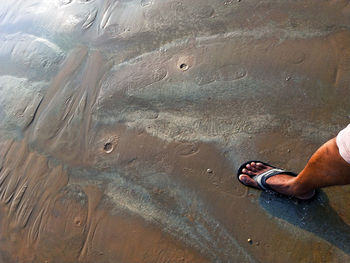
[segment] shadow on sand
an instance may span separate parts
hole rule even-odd
[[[297,201],[292,199],[271,194],[263,191],[259,199],[259,203],[263,209],[273,216],[284,220],[302,229],[313,233],[350,255],[350,225],[346,224],[333,208],[330,207],[328,198],[323,191],[318,191],[317,197],[310,201]]]

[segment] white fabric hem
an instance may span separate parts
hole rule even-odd
[[[339,132],[336,138],[336,143],[338,147],[339,151],[339,153],[344,160],[350,164],[350,123],[348,126]]]

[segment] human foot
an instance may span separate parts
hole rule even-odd
[[[305,200],[310,199],[314,196],[315,192],[314,190],[301,195],[294,195],[293,184],[295,181],[296,174],[282,170],[265,163],[261,162],[256,162],[252,161],[246,163],[240,167],[238,175],[238,180],[245,185],[259,189],[266,190],[271,190],[276,192],[282,194],[289,196],[293,196],[299,199]]]

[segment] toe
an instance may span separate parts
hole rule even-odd
[[[267,166],[259,162],[257,163],[256,164],[256,168],[260,170],[267,168]]]
[[[244,168],[242,169],[242,173],[252,176],[256,175],[256,174],[252,169],[248,169]]]
[[[256,169],[250,164],[247,164],[246,167],[248,170],[253,171]]]
[[[250,170],[249,171],[248,169],[247,174],[251,176],[255,176],[256,174],[254,171]]]
[[[239,180],[245,184],[246,185],[251,186],[257,188],[258,188],[258,187],[257,183],[248,175],[246,174],[242,174],[239,176]]]
[[[247,164],[246,167],[245,171],[242,170],[244,174],[245,173],[251,175],[255,175],[258,170],[250,164]]]
[[[255,162],[251,162],[253,163],[250,163],[251,170],[255,172],[259,170],[257,168],[259,167],[257,167]]]

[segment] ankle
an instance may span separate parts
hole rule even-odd
[[[315,189],[309,189],[311,188],[307,187],[298,180],[297,177],[294,177],[289,183],[289,188],[291,197],[292,196],[302,196],[309,193],[311,191]]]

